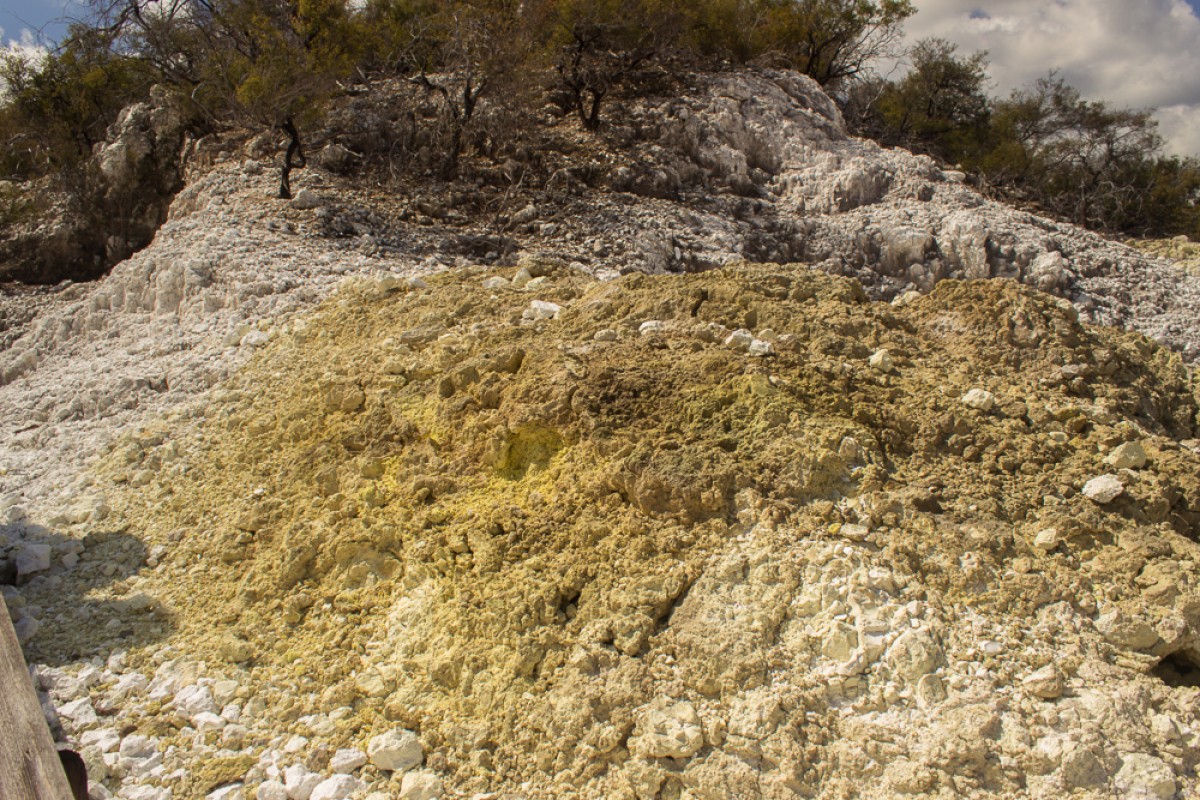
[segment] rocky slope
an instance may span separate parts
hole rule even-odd
[[[599,188],[572,187],[567,173],[486,224],[448,208],[421,210],[314,173],[299,204],[266,200],[272,180],[255,161],[227,163],[191,180],[154,243],[95,285],[71,287],[36,303],[13,300],[0,366],[1,550],[22,576],[4,592],[65,737],[82,747],[103,797],[327,800],[354,797],[1185,797],[1198,790],[1200,665],[1199,468],[1193,277],[1124,247],[984,201],[927,161],[846,138],[831,104],[801,77],[770,74],[708,80],[699,93],[634,110],[658,127],[636,161],[611,164]],[[813,262],[756,266],[745,257]],[[1010,276],[1019,282],[940,280]]]

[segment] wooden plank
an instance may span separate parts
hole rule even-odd
[[[43,714],[4,600],[0,595],[0,798],[7,800],[72,800],[73,796]]]

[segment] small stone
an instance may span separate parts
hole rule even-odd
[[[220,711],[214,700],[211,691],[207,686],[195,685],[190,685],[182,688],[175,694],[173,703],[176,710],[184,716],[190,719],[201,713],[208,712],[216,714]]]
[[[1143,620],[1129,617],[1118,609],[1113,609],[1100,616],[1095,622],[1095,628],[1112,644],[1132,650],[1146,650],[1157,644],[1159,637],[1155,629]]]
[[[917,681],[916,694],[918,705],[921,709],[928,709],[946,700],[947,694],[945,687],[940,677],[934,674],[925,674]]]
[[[406,773],[402,781],[400,795],[401,800],[436,800],[442,796],[443,790],[442,780],[435,774],[427,771],[420,771]]]
[[[985,413],[990,411],[996,406],[996,399],[994,394],[986,390],[975,388],[965,393],[961,398],[961,402],[965,405],[969,407]]]
[[[492,276],[485,279],[482,284],[484,289],[492,290],[504,288],[509,285],[509,281],[501,276]]]
[[[292,207],[301,210],[308,210],[316,208],[321,205],[321,200],[315,193],[308,189],[304,189],[297,193],[291,202]]]
[[[1024,688],[1037,697],[1048,700],[1055,699],[1061,696],[1063,691],[1063,683],[1062,678],[1056,667],[1051,664],[1037,670],[1026,677],[1022,682]]]
[[[256,800],[290,800],[288,792],[284,784],[278,781],[268,780],[261,784],[256,791],[255,796]]]
[[[644,336],[661,333],[665,328],[664,322],[658,320],[649,320],[641,323],[638,330],[640,335]]]
[[[339,774],[321,781],[312,790],[308,800],[348,800],[360,787],[360,782],[351,775]]]
[[[131,734],[123,739],[120,744],[119,751],[120,757],[124,759],[140,760],[149,758],[157,752],[156,742],[148,737],[136,734]]]
[[[762,339],[754,338],[748,349],[749,356],[764,357],[774,354],[774,348],[771,342]]]
[[[340,774],[349,774],[365,765],[368,759],[366,753],[356,749],[340,749],[335,752],[330,762],[330,768],[334,772]]]
[[[725,346],[738,350],[745,351],[749,349],[755,338],[749,330],[743,329],[738,329],[729,334],[724,342]]]
[[[1128,442],[1117,447],[1105,459],[1105,463],[1117,470],[1128,469],[1141,469],[1147,464],[1147,456],[1142,445],[1137,442]]]
[[[244,787],[242,783],[236,783],[221,787],[207,794],[205,800],[242,800],[245,796],[244,791]]]
[[[46,544],[24,544],[18,552],[15,559],[16,567],[19,575],[24,576],[47,570],[51,567],[51,546]]]
[[[17,637],[19,644],[24,645],[29,643],[37,633],[40,627],[40,621],[33,616],[25,615],[13,623],[14,631]]]
[[[99,719],[88,697],[83,697],[65,704],[57,709],[59,716],[67,719],[79,727],[95,724]]]
[[[423,749],[417,736],[411,731],[403,729],[396,729],[374,737],[370,740],[367,751],[372,764],[381,770],[390,771],[407,771],[421,764],[423,760]]]
[[[233,680],[223,679],[215,682],[210,689],[215,705],[223,708],[235,699],[239,686],[238,682]]]
[[[597,341],[606,342],[610,342],[617,341],[618,337],[617,331],[613,329],[603,329],[596,332],[593,338]]]
[[[1083,789],[1103,785],[1106,781],[1108,776],[1104,767],[1096,756],[1089,750],[1079,746],[1075,746],[1063,755],[1061,766],[1062,781],[1068,789]]]
[[[1055,528],[1048,528],[1038,532],[1033,543],[1034,547],[1042,552],[1047,553],[1058,547],[1062,540],[1059,531]]]
[[[82,748],[94,747],[101,753],[108,753],[117,749],[122,742],[118,730],[111,728],[103,728],[86,731],[82,734],[79,741]]]
[[[890,373],[894,368],[894,360],[889,351],[885,349],[881,349],[872,354],[868,361],[869,366],[877,371],[885,373]]]
[[[1089,480],[1083,487],[1082,492],[1085,497],[1100,505],[1106,505],[1125,492],[1125,487],[1117,475],[1107,474]]]
[[[1127,755],[1122,758],[1122,764],[1115,778],[1116,788],[1123,796],[1132,800],[1168,800],[1176,795],[1177,786],[1174,771],[1160,759],[1149,755],[1136,753]]]
[[[521,267],[514,276],[512,280],[512,286],[516,288],[523,288],[531,281],[533,276],[527,268]]]
[[[523,317],[530,320],[543,320],[554,319],[562,310],[562,306],[548,301],[536,300],[532,300],[529,308],[524,312]]]
[[[317,773],[311,772],[302,765],[297,764],[286,768],[283,775],[285,787],[291,800],[309,800],[316,786],[322,782],[322,777]]]
[[[258,330],[251,330],[240,340],[240,345],[246,347],[255,348],[263,346],[271,339],[268,333]]]
[[[192,717],[191,723],[199,732],[218,731],[224,728],[227,723],[225,719],[215,713],[209,712],[203,712]]]
[[[843,524],[838,531],[839,535],[853,541],[864,541],[869,537],[870,529],[868,526],[861,524]]]
[[[648,711],[645,719],[638,749],[643,755],[653,758],[688,758],[703,747],[703,732],[699,717],[692,705],[686,701],[672,704],[662,703]]]
[[[63,555],[60,561],[65,569],[73,569],[79,563],[80,557],[77,553],[68,553]]]

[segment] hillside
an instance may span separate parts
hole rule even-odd
[[[469,187],[414,187],[405,197],[319,169],[295,173],[296,201],[269,199],[275,175],[250,149],[223,151],[194,166],[154,241],[98,282],[4,296],[0,366],[0,550],[23,574],[5,594],[67,740],[80,745],[105,798],[552,797],[556,798],[1185,797],[1198,789],[1200,661],[1200,444],[1197,440],[1198,277],[1132,248],[983,199],[929,160],[848,137],[834,106],[806,77],[768,72],[696,77],[688,93],[633,103],[601,137],[548,118],[542,154]]]

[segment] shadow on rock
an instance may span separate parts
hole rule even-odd
[[[155,598],[137,590],[132,584],[138,571],[148,566],[145,546],[139,539],[121,530],[95,529],[81,539],[26,520],[0,525],[0,587],[28,662],[61,665],[99,657],[105,659],[115,651],[138,647],[168,636],[174,623]]]

